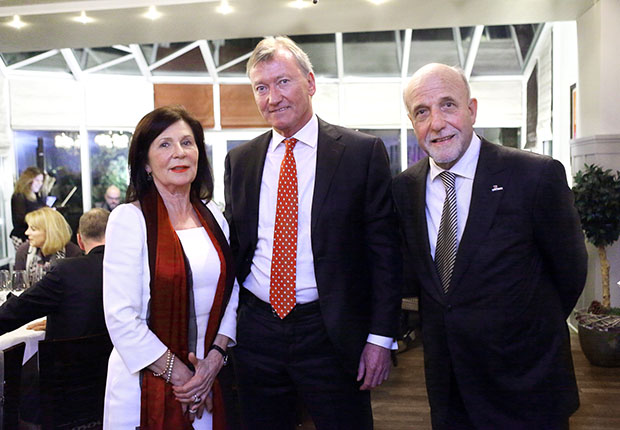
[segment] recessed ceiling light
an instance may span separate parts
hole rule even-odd
[[[14,15],[13,18],[14,19],[7,24],[8,25],[18,30],[27,25],[27,24],[22,21],[21,20],[19,16],[20,15]]]
[[[376,5],[380,5],[387,2],[389,0],[368,0],[372,3]]]
[[[229,4],[228,0],[221,0],[220,4],[216,9],[217,12],[224,15],[233,12],[233,8]]]
[[[94,19],[86,15],[85,11],[82,11],[80,15],[78,17],[74,17],[73,20],[79,22],[83,24],[86,24],[91,23],[95,21]]]
[[[306,8],[307,7],[311,5],[310,1],[298,0],[294,0],[289,3],[290,8],[291,7],[294,7],[300,9]]]
[[[145,17],[151,19],[151,20],[155,20],[161,17],[162,15],[156,8],[155,6],[150,6],[148,12],[144,14]]]

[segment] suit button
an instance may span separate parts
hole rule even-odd
[[[447,305],[447,310],[450,311],[452,310],[452,305]]]

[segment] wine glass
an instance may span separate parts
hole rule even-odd
[[[28,285],[27,274],[26,270],[14,270],[12,276],[12,285],[11,290],[14,294],[18,295],[26,289]]]
[[[8,290],[11,284],[11,278],[9,270],[0,270],[0,291]]]

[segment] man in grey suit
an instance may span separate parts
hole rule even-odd
[[[551,158],[490,143],[473,133],[478,101],[471,97],[468,82],[460,71],[442,64],[430,64],[415,72],[404,92],[404,100],[420,146],[429,155],[394,179],[393,193],[404,239],[408,285],[419,293],[426,378],[433,428],[450,430],[469,429],[567,429],[569,416],[578,408],[579,403],[566,321],[584,286],[587,256],[579,220],[562,165]]]
[[[234,355],[237,367],[243,424],[249,429],[288,430],[295,428],[295,400],[302,397],[317,429],[353,430],[371,429],[373,425],[369,390],[383,382],[390,371],[390,349],[396,336],[400,302],[400,258],[397,226],[390,193],[391,178],[386,150],[380,139],[324,122],[313,113],[312,98],[316,89],[312,67],[306,54],[287,37],[265,38],[254,50],[247,67],[257,106],[272,130],[230,151],[226,159],[225,181],[226,211],[238,280],[241,285],[237,339]]]

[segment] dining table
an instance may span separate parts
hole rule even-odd
[[[46,318],[44,317],[28,323],[10,332],[8,332],[0,336],[0,350],[4,350],[21,342],[25,342],[25,347],[23,361],[23,365],[33,356],[38,352],[38,342],[44,339],[46,332],[43,330],[36,330],[28,329],[27,327],[34,323],[43,321]]]

